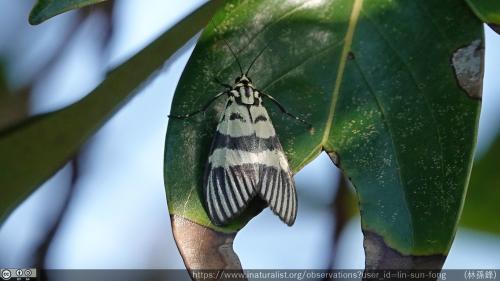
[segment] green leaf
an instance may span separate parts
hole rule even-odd
[[[498,172],[498,167],[500,164],[500,134],[483,157],[478,160],[474,163],[469,186],[469,190],[466,199],[463,213],[461,219],[461,224],[466,227],[490,232],[500,234],[500,223],[494,216],[500,213],[500,204],[497,202],[500,197],[500,175]]]
[[[29,23],[33,25],[37,25],[57,15],[71,10],[76,9],[95,4],[103,2],[108,0],[38,0],[31,12],[29,18]]]
[[[488,24],[500,25],[500,1],[494,0],[466,0],[470,7],[476,15],[478,17],[484,22]]]
[[[270,46],[255,64],[250,75],[256,87],[275,97],[291,112],[303,117],[314,125],[315,131],[312,135],[304,126],[285,116],[271,103],[265,102],[293,171],[297,172],[324,150],[335,156],[339,165],[355,186],[359,196],[368,266],[392,261],[385,253],[400,255],[398,266],[416,267],[431,259],[439,268],[451,244],[464,197],[474,149],[480,101],[482,49],[482,26],[464,2],[451,0],[439,1],[350,0],[278,1],[236,1],[229,1],[203,33],[181,78],[173,100],[172,114],[184,114],[198,109],[224,88],[212,82],[214,74],[228,84],[239,75],[239,69],[222,39],[226,39],[236,51],[244,69],[265,45]],[[231,233],[240,229],[260,210],[260,206],[251,206],[248,211],[228,226],[218,227],[211,224],[203,207],[202,189],[204,169],[215,128],[224,104],[223,97],[203,114],[184,120],[170,119],[166,138],[165,169],[166,191],[170,213],[220,232]]]
[[[156,70],[161,67],[170,56],[205,26],[217,8],[221,5],[222,1],[211,1],[206,4],[177,24],[133,57],[109,73],[106,79],[86,97],[74,104],[61,110],[34,117],[16,126],[0,132],[0,185],[1,189],[0,204],[0,219],[4,219],[10,210],[59,169],[76,153],[79,148],[95,131],[136,93],[135,89],[139,86]]]

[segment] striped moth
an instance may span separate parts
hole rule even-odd
[[[273,97],[256,88],[248,74],[252,66],[265,49],[264,47],[253,60],[244,74],[240,62],[228,43],[224,41],[239,65],[240,75],[235,80],[234,85],[225,84],[216,79],[216,82],[227,89],[216,95],[200,109],[184,115],[171,115],[172,118],[185,119],[204,111],[217,99],[222,96],[227,96],[226,105],[216,129],[205,171],[204,186],[203,191],[205,207],[212,223],[221,226],[226,224],[243,212],[251,201],[258,198],[265,201],[274,213],[289,226],[293,225],[297,212],[297,196],[292,172],[268,113],[263,102],[263,98],[270,100],[285,114],[311,127],[307,122],[290,113]]]

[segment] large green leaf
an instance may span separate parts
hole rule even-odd
[[[484,155],[484,156],[475,162],[473,168],[468,192],[461,221],[463,226],[490,232],[500,234],[500,222],[496,216],[500,213],[500,205],[498,201],[500,198],[500,174],[497,172],[500,165],[500,135],[496,140]]]
[[[16,126],[0,132],[0,219],[4,219],[12,208],[66,163],[76,152],[81,145],[111,116],[132,97],[136,88],[146,81],[149,76],[156,70],[177,50],[205,26],[217,8],[221,5],[222,1],[210,1],[169,30],[133,57],[109,73],[106,79],[86,97],[74,104],[61,110],[34,117]]]
[[[492,0],[466,0],[469,5],[476,15],[484,22],[490,24],[496,25],[500,25],[500,1]]]
[[[439,266],[450,247],[464,198],[475,142],[480,100],[482,49],[482,24],[472,13],[465,2],[452,0],[434,1],[355,0],[243,1],[233,0],[226,4],[202,35],[182,76],[173,100],[172,114],[182,114],[198,109],[223,88],[212,82],[214,74],[229,84],[240,72],[222,37],[236,50],[244,68],[265,45],[269,46],[255,65],[250,75],[257,87],[274,96],[290,111],[303,117],[315,126],[313,135],[300,124],[284,116],[271,102],[266,104],[292,168],[296,173],[323,150],[331,155],[356,187],[359,196],[368,266],[382,266],[393,261],[390,257],[400,257],[393,266],[417,267],[432,259]],[[213,134],[224,103],[222,98],[203,114],[184,120],[170,119],[166,138],[165,169],[166,190],[170,213],[222,233],[233,233],[244,226],[260,208],[254,205],[237,220],[225,227],[215,227],[209,220],[202,204],[203,175]],[[425,256],[422,261],[407,255]]]
[[[33,25],[39,24],[57,15],[68,11],[103,2],[108,0],[38,0],[31,12],[29,18],[29,23]]]

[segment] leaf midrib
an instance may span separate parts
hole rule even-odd
[[[349,20],[348,27],[344,40],[344,42],[338,68],[333,92],[329,110],[328,117],[326,121],[325,127],[320,145],[323,146],[327,143],[329,137],[333,122],[334,114],[338,98],[340,91],[340,87],[342,82],[346,64],[347,58],[351,48],[354,34],[361,10],[363,2],[363,0],[355,0],[353,6]]]
[[[340,87],[342,82],[347,60],[351,47],[362,6],[364,0],[355,0],[351,12],[346,33],[343,40],[344,44],[342,50],[336,77],[334,87],[327,118],[320,143],[312,149],[310,154],[305,157],[303,161],[298,164],[296,170],[298,171],[314,158],[314,156],[322,150],[324,150],[327,145],[333,122],[334,115],[337,102],[340,91]]]

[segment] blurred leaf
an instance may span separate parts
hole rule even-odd
[[[478,17],[484,22],[489,24],[500,25],[500,1],[496,0],[466,0],[470,7],[476,15]]]
[[[29,101],[31,89],[31,85],[24,86],[20,88],[13,92],[9,88],[8,81],[5,69],[5,64],[0,58],[0,131],[5,128],[14,123],[25,118],[29,112]]]
[[[10,210],[59,169],[76,153],[79,148],[97,129],[132,97],[136,89],[177,50],[205,26],[217,8],[221,5],[222,1],[210,1],[177,24],[133,57],[109,73],[106,79],[88,95],[78,102],[61,110],[34,117],[16,126],[0,132],[0,185],[1,189],[0,202],[0,217],[3,221]]]
[[[463,213],[461,219],[461,223],[463,226],[494,233],[500,234],[500,221],[494,217],[500,213],[500,175],[499,171],[500,161],[500,134],[495,141],[483,157],[474,163],[469,186],[469,190],[466,199]]]
[[[439,1],[340,0],[336,1],[239,1],[233,0],[219,11],[202,35],[182,76],[173,100],[172,114],[182,114],[198,109],[223,89],[211,81],[214,75],[229,83],[240,73],[222,37],[237,51],[244,68],[265,45],[269,45],[250,73],[254,85],[277,98],[290,111],[303,117],[314,125],[315,133],[311,135],[303,126],[283,116],[272,103],[265,101],[293,171],[297,172],[324,150],[335,156],[340,167],[356,187],[360,202],[368,268],[389,266],[412,268],[441,265],[453,239],[470,169],[475,141],[480,102],[476,98],[480,95],[482,51],[482,26],[464,2],[451,0]],[[260,206],[253,206],[228,226],[216,227],[209,220],[203,207],[202,187],[204,170],[213,134],[224,104],[222,97],[207,112],[187,120],[170,120],[166,137],[165,168],[166,191],[170,213],[223,233],[233,233],[240,229],[260,210]]]
[[[0,98],[1,98],[8,95],[8,91],[9,91],[4,68],[4,63],[1,59],[0,61]]]
[[[29,23],[33,25],[37,25],[57,15],[68,11],[103,2],[108,0],[38,0],[31,12],[29,16]]]

